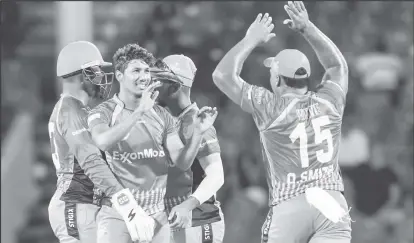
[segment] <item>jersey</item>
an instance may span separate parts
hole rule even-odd
[[[264,88],[244,83],[242,93],[241,107],[246,111],[251,112],[256,125],[259,131],[263,158],[267,174],[267,181],[269,189],[269,205],[276,205],[304,192],[306,188],[317,187],[328,190],[344,191],[343,184],[338,163],[339,148],[341,132],[342,119],[345,103],[345,94],[339,85],[331,81],[323,83],[317,91],[299,95],[291,93],[283,94],[271,92]]]
[[[201,144],[190,170],[186,171],[183,171],[176,167],[170,167],[168,173],[168,177],[166,201],[168,212],[175,206],[178,205],[187,199],[198,187],[205,176],[205,173],[198,159],[214,153],[220,153],[220,148],[215,129],[211,126],[203,135]],[[214,194],[213,196],[192,211],[192,227],[193,227],[216,222],[221,220],[220,214],[219,203]],[[176,118],[176,124],[181,140],[185,143],[189,140],[192,134],[192,131],[191,127],[193,123],[193,114],[199,111],[196,103],[193,103],[180,113],[180,115]]]
[[[174,118],[162,107],[155,105],[151,110],[143,115],[142,119],[137,122],[126,136],[115,145],[105,151],[106,158],[111,168],[123,186],[130,189],[138,203],[147,213],[152,214],[165,210],[164,200],[166,189],[168,168],[171,166],[171,162],[165,150],[165,142],[168,135],[177,132],[175,126]],[[110,127],[115,126],[130,116],[134,111],[126,109],[123,102],[115,94],[114,97],[100,104],[91,111],[88,119],[88,123],[91,129],[98,124],[106,124]]]
[[[55,106],[49,120],[48,127],[51,146],[52,159],[55,166],[58,179],[57,184],[57,189],[63,191],[61,198],[62,201],[74,203],[91,203],[99,205],[103,194],[108,195],[112,195],[123,188],[117,181],[110,169],[101,155],[101,151],[95,146],[88,131],[86,121],[88,113],[88,108],[79,100],[71,96],[66,95],[62,95],[60,99]]]

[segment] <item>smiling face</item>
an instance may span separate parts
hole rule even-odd
[[[151,80],[149,65],[143,61],[139,59],[134,59],[129,62],[123,73],[120,71],[116,71],[116,75],[117,79],[120,83],[120,88],[139,97],[141,96],[145,88],[150,84]]]

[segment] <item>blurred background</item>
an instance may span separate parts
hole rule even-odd
[[[215,124],[219,136],[225,172],[225,183],[218,194],[225,215],[226,229],[225,243],[260,243],[260,229],[267,212],[267,187],[261,159],[258,133],[250,116],[224,96],[214,85],[211,78],[212,71],[225,53],[243,37],[248,27],[259,12],[268,12],[273,16],[277,38],[254,51],[245,63],[242,76],[251,83],[269,88],[269,71],[261,65],[263,60],[285,48],[294,48],[303,51],[311,60],[313,86],[319,83],[324,71],[311,48],[302,37],[283,26],[282,21],[287,17],[282,2],[55,2],[22,2],[2,1],[1,6],[1,185],[1,243],[57,243],[49,225],[47,207],[55,189],[56,177],[51,157],[47,126],[48,119],[61,91],[56,76],[56,60],[59,49],[73,40],[87,40],[95,42],[106,60],[111,60],[116,49],[128,43],[138,43],[160,57],[175,53],[182,53],[192,58],[198,68],[192,97],[200,105],[218,106],[220,114]],[[350,70],[349,89],[344,117],[340,159],[345,182],[346,194],[353,220],[353,243],[413,243],[413,24],[413,2],[344,2],[306,2],[311,20],[337,44],[347,59]]]

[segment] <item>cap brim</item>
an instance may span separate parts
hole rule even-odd
[[[264,66],[270,68],[272,64],[273,60],[274,62],[274,57],[268,57],[270,58],[266,58],[263,62]]]

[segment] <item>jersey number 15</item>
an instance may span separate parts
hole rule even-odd
[[[322,126],[330,125],[330,121],[328,116],[322,116],[312,119],[311,121],[315,136],[315,141],[314,141],[316,145],[321,144],[325,139],[327,142],[327,150],[325,153],[323,149],[316,151],[316,156],[317,160],[321,163],[326,163],[332,160],[333,152],[333,143],[331,131],[328,129],[321,129]],[[300,122],[292,132],[289,137],[293,144],[298,138],[300,142],[300,152],[301,164],[302,168],[306,168],[309,166],[308,145],[308,136],[306,132],[306,127],[304,122]]]

